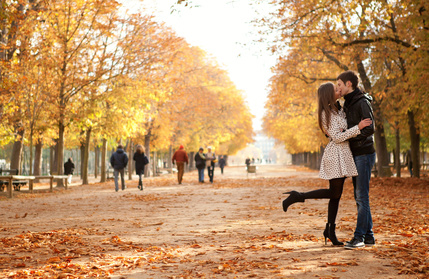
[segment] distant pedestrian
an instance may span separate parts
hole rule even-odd
[[[124,170],[126,167],[128,163],[128,157],[124,150],[122,145],[118,145],[116,152],[113,153],[110,159],[110,161],[111,165],[114,170],[114,175],[115,189],[116,193],[119,189],[118,183],[118,179],[119,173],[121,176],[121,182],[122,190],[126,190],[125,181],[125,175]]]
[[[248,170],[249,167],[251,163],[251,160],[248,156],[245,161],[246,169]]]
[[[176,162],[178,173],[178,183],[181,184],[182,184],[182,180],[184,172],[184,168],[185,164],[189,164],[189,161],[188,156],[185,150],[183,145],[180,145],[179,149],[175,152],[172,158],[172,160],[173,166]]]
[[[148,158],[145,154],[145,148],[141,145],[137,145],[137,149],[133,156],[133,160],[135,161],[135,167],[136,173],[139,177],[139,180],[138,189],[143,190],[142,177],[143,174],[144,176],[145,167],[149,162]]]
[[[206,158],[204,152],[203,154],[204,149],[201,147],[200,146],[199,151],[195,156],[194,158],[196,163],[196,167],[198,171],[198,180],[200,183],[204,183],[204,172],[206,164]]]
[[[72,176],[75,168],[75,166],[71,157],[70,157],[66,163],[64,165],[64,174],[67,175],[68,175],[67,182],[69,184],[71,184],[72,180]]]
[[[206,154],[206,164],[208,172],[208,175],[211,183],[213,183],[214,175],[214,170],[216,158],[215,153],[212,152],[212,148],[210,146],[206,149],[208,149],[208,151]]]
[[[223,174],[223,171],[226,164],[226,162],[223,155],[221,155],[218,163],[221,170],[221,174]]]

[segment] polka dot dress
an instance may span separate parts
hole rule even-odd
[[[328,132],[330,140],[325,149],[321,162],[319,177],[328,180],[335,178],[350,177],[358,175],[357,171],[349,145],[348,139],[356,136],[360,134],[360,131],[357,125],[347,130],[347,123],[345,114],[342,109],[337,113],[332,111],[329,128],[327,130],[326,116],[324,112],[322,112],[322,125]]]

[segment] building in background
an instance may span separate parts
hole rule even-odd
[[[255,140],[253,144],[250,144],[245,148],[239,151],[234,156],[228,156],[228,165],[244,165],[246,158],[250,158],[253,164],[275,164],[288,165],[292,164],[292,157],[286,150],[283,144],[279,144],[272,138],[266,136],[262,131],[257,131],[254,140]]]
[[[277,163],[277,158],[270,152],[274,149],[275,145],[275,140],[272,138],[267,137],[263,132],[259,131],[254,138],[255,140],[254,144],[256,148],[260,149],[261,150],[263,163]]]

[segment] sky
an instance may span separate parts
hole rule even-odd
[[[271,77],[271,67],[275,66],[276,58],[266,50],[267,44],[253,42],[259,39],[255,26],[250,22],[258,17],[258,13],[266,13],[271,6],[260,4],[256,6],[250,4],[250,0],[194,0],[193,3],[199,7],[183,7],[171,13],[175,0],[123,0],[124,5],[133,11],[144,8],[146,14],[153,14],[159,21],[163,21],[176,32],[178,36],[185,38],[189,44],[199,47],[216,58],[221,67],[228,71],[230,77],[238,89],[242,91],[251,112],[255,117],[253,121],[254,131],[261,130],[262,120],[264,113],[264,105],[267,98],[269,77]]]

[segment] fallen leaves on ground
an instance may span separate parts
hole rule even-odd
[[[144,245],[125,240],[116,235],[110,235],[108,229],[100,230],[81,227],[41,232],[25,232],[13,236],[0,238],[0,277],[5,278],[106,278],[116,274],[124,274],[132,270],[145,272],[156,271],[162,272],[173,269],[180,270],[180,274],[176,274],[176,278],[207,278],[232,274],[244,274],[248,277],[258,277],[258,270],[264,270],[266,274],[282,276],[282,270],[304,270],[299,257],[288,257],[288,253],[295,250],[283,244],[293,242],[321,242],[315,235],[304,233],[299,235],[281,231],[276,232],[267,230],[267,234],[242,237],[238,243],[215,244],[195,242],[173,246],[165,245],[156,246]],[[376,234],[381,239],[374,248],[364,250],[381,258],[389,258],[397,268],[399,274],[408,274],[422,278],[429,276],[429,228],[428,221],[429,181],[410,178],[372,178],[370,196]],[[220,188],[233,189],[244,187],[262,188],[273,187],[285,191],[298,185],[313,188],[327,187],[326,180],[292,177],[259,177],[250,179],[219,179],[209,187],[215,190]],[[170,198],[174,195],[147,194],[143,192],[138,194],[126,193],[120,197],[135,202],[147,202],[156,203],[165,198]],[[344,268],[360,265],[358,261],[319,262],[319,267],[332,268],[332,272],[345,271]],[[144,186],[159,187],[175,184],[174,177],[148,181]],[[271,206],[255,206],[249,207],[249,213],[259,211],[282,210]],[[144,224],[135,220],[131,225],[136,227],[161,226],[164,222],[155,222]],[[214,240],[227,232],[213,230],[208,232]],[[346,200],[353,200],[353,194],[346,191],[342,198]],[[277,263],[280,256],[288,261],[284,266]],[[233,203],[232,198],[228,197],[223,203]],[[348,217],[347,221],[355,223],[355,217]],[[17,218],[26,218],[26,214],[19,214]],[[112,218],[112,222],[123,221],[117,218]],[[346,187],[350,187],[351,182],[348,178]],[[0,229],[5,231],[10,230],[4,227]],[[141,210],[138,206],[132,210]]]

